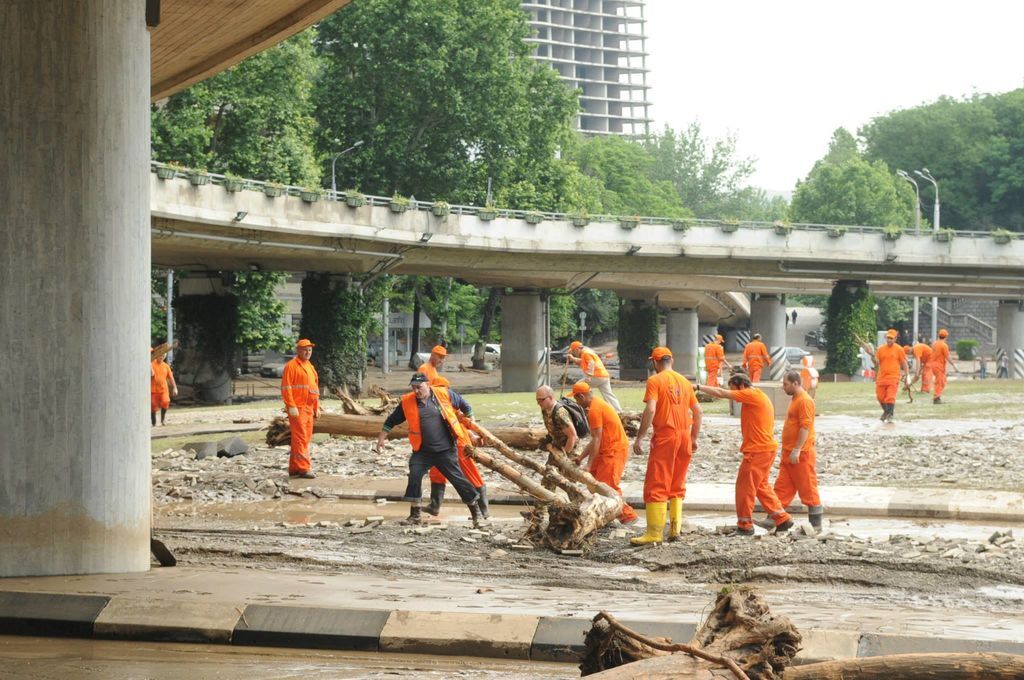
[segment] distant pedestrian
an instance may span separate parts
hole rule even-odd
[[[1008,357],[1008,353],[1004,352],[999,358],[997,364],[997,379],[1008,379],[1008,368],[1009,362]]]
[[[170,400],[172,393],[175,398],[178,394],[178,389],[170,366],[166,363],[162,355],[151,361],[151,424],[156,427],[156,412],[160,411],[160,426],[164,425],[167,410],[170,406]]]
[[[979,357],[979,375],[982,380],[987,379],[987,360],[983,353]]]
[[[798,315],[796,310],[794,308],[791,315],[792,319],[792,323],[795,325],[797,318]]]

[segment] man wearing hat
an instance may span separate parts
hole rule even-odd
[[[951,360],[949,348],[946,339],[949,335],[947,329],[939,329],[938,334],[938,339],[933,343],[929,366],[930,366],[934,381],[933,404],[939,404],[947,382],[947,365],[952,367],[954,371],[958,368]]]
[[[759,382],[763,369],[771,364],[770,357],[766,346],[761,340],[761,335],[755,333],[749,343],[745,346],[743,354],[743,367],[748,371],[751,382],[754,383]]]
[[[627,460],[629,442],[620,418],[613,408],[593,392],[590,384],[584,381],[578,381],[572,387],[572,396],[587,415],[590,432],[590,441],[582,454],[574,460],[581,468],[590,459],[589,471],[594,478],[614,489],[621,497],[622,493],[619,484]],[[638,516],[628,503],[624,503],[622,511],[618,519],[624,524],[630,524],[638,520]]]
[[[932,372],[930,365],[931,355],[931,346],[922,335],[913,346],[912,351],[915,361],[915,379],[921,379],[920,391],[926,393],[931,392],[933,379]]]
[[[172,394],[176,397],[179,392],[170,365],[165,362],[164,355],[160,354],[151,360],[151,424],[156,427],[156,412],[160,410],[160,425],[164,425],[167,410],[170,405],[170,398]],[[155,349],[151,348],[151,355]]]
[[[714,341],[708,343],[705,347],[705,365],[707,372],[707,377],[706,384],[714,386],[719,386],[719,372],[723,363],[729,368],[733,368],[725,358],[723,345],[724,339],[722,335],[717,334]]]
[[[447,351],[445,347],[441,345],[437,345],[432,348],[429,360],[419,365],[418,372],[427,376],[429,382],[433,382],[439,377],[439,372],[442,368],[447,355]]]
[[[477,492],[461,471],[458,460],[458,447],[472,444],[470,437],[458,418],[456,410],[471,415],[472,409],[459,394],[445,389],[431,386],[426,375],[417,371],[410,380],[411,391],[403,396],[400,403],[387,418],[377,439],[377,451],[381,454],[389,431],[401,423],[407,422],[412,453],[409,459],[409,473],[404,499],[410,502],[410,514],[406,522],[412,524],[422,523],[422,479],[435,466],[452,484],[470,511],[474,526],[478,525],[481,518]]]
[[[310,360],[314,344],[309,339],[300,339],[296,345],[296,356],[286,364],[282,373],[281,391],[289,421],[291,436],[289,467],[289,476],[311,479],[317,475],[311,471],[311,460],[309,448],[313,432],[313,423],[320,415],[318,374]]]
[[[644,501],[646,506],[647,528],[645,535],[630,540],[635,545],[662,542],[666,516],[669,521],[668,541],[678,540],[682,526],[682,516],[686,477],[701,425],[702,413],[691,384],[686,378],[672,369],[673,357],[668,347],[655,347],[649,358],[653,363],[655,374],[648,379],[644,399],[646,405],[633,447],[634,454],[642,455],[641,442],[649,428],[653,427],[644,486]]]
[[[600,391],[606,402],[618,413],[622,410],[619,402],[611,390],[610,375],[597,353],[589,347],[585,347],[580,341],[573,341],[570,345],[567,357],[572,363],[579,364],[583,375],[583,379],[593,387]]]
[[[885,343],[879,346],[874,352],[876,360],[876,397],[883,410],[881,417],[882,421],[891,422],[894,418],[894,410],[899,386],[906,380],[907,370],[906,354],[902,347],[896,343],[898,332],[894,329],[889,329],[886,334]]]

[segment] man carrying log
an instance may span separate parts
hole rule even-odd
[[[777,533],[788,531],[793,525],[791,516],[786,512],[768,481],[769,474],[777,452],[778,444],[774,439],[774,409],[771,401],[765,393],[753,387],[750,378],[744,373],[735,373],[729,378],[729,390],[701,385],[697,389],[717,398],[727,398],[742,404],[740,417],[742,438],[740,451],[744,455],[737,474],[735,495],[737,514],[737,535],[754,536],[753,513],[756,496],[774,524]]]
[[[442,368],[447,355],[447,351],[445,347],[441,345],[437,345],[432,348],[430,356],[428,360],[419,366],[418,372],[427,376],[428,381],[432,382],[438,378],[439,372]]]
[[[409,474],[404,499],[410,502],[410,514],[405,523],[422,524],[421,503],[423,478],[432,467],[436,467],[451,482],[470,511],[474,526],[478,525],[481,518],[477,492],[463,474],[458,464],[458,446],[472,445],[469,436],[456,414],[456,409],[468,414],[473,411],[461,396],[445,389],[431,387],[425,374],[417,372],[412,377],[410,383],[412,391],[403,395],[400,403],[387,418],[377,438],[377,452],[382,453],[388,432],[397,425],[407,421],[412,452],[409,461]]]
[[[597,481],[605,483],[622,496],[619,484],[627,460],[629,442],[620,418],[612,407],[594,394],[589,383],[581,381],[573,384],[572,393],[574,399],[587,414],[590,432],[590,441],[582,453],[573,460],[582,467],[590,460],[589,471]],[[624,502],[619,521],[625,524],[632,524],[638,520],[638,516],[630,505]]]
[[[171,368],[166,362],[162,353],[153,357],[151,364],[151,424],[156,427],[156,412],[160,410],[160,426],[164,425],[167,411],[170,405],[170,396],[178,396],[178,389]],[[151,348],[151,354],[155,350]]]
[[[673,356],[668,347],[655,347],[649,358],[653,363],[655,375],[648,378],[644,400],[646,405],[633,446],[634,454],[643,455],[641,441],[653,424],[653,430],[644,486],[644,500],[646,507],[647,530],[643,536],[631,539],[631,544],[638,545],[662,542],[666,516],[669,520],[668,541],[677,541],[681,533],[686,477],[702,422],[702,412],[690,383],[686,378],[672,369]]]
[[[579,364],[583,375],[583,379],[593,387],[599,390],[607,403],[619,414],[622,410],[619,402],[612,391],[610,381],[610,375],[597,353],[592,349],[583,345],[581,341],[572,341],[566,359],[575,364]]]
[[[317,477],[311,470],[311,459],[309,448],[313,432],[313,423],[320,415],[318,374],[310,360],[314,344],[309,339],[300,339],[296,345],[296,356],[286,364],[282,373],[281,392],[288,417],[290,429],[290,441],[289,476],[310,479]]]
[[[457,445],[458,461],[460,469],[479,495],[478,502],[483,519],[489,519],[489,511],[487,503],[486,485],[474,461],[466,456],[464,444],[460,441]],[[427,513],[438,517],[443,503],[446,487],[447,479],[437,467],[431,467],[429,474],[431,485],[430,502],[426,509]],[[469,407],[468,403],[457,393],[450,389],[450,382],[442,376],[438,376],[431,383],[431,387],[448,392],[448,401],[453,404],[460,402]],[[472,415],[471,410],[467,412],[457,409],[456,413],[459,421],[476,446],[478,437],[470,428],[472,421]]]

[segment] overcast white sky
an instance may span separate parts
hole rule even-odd
[[[1024,86],[1024,2],[1006,1],[838,0],[784,0],[777,2],[750,0],[646,0],[651,114],[659,128],[666,123],[681,129],[696,120],[710,136],[737,135],[740,155],[757,157],[757,170],[751,183],[769,190],[790,191],[825,151],[833,129],[843,126],[853,132],[876,115],[930,101],[942,95],[960,96],[978,92],[1003,92]]]

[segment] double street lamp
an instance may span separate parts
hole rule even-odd
[[[933,216],[933,232],[937,232],[940,228],[940,200],[937,180],[933,177],[928,168],[924,167],[920,170],[914,170],[913,174],[931,183],[935,191],[935,196]],[[918,183],[906,172],[902,170],[897,170],[897,175],[914,185],[916,198],[915,225],[918,234],[920,230],[920,214],[921,210],[920,193]],[[931,337],[933,341],[937,338],[938,324],[938,298],[933,295],[932,300],[931,329]],[[914,302],[914,330],[915,340],[918,333],[918,299],[915,295]]]
[[[359,140],[349,147],[335,154],[332,159],[331,169],[332,179],[332,199],[337,200],[336,178],[335,171],[337,158],[351,151],[360,146],[364,143],[363,140]]]

